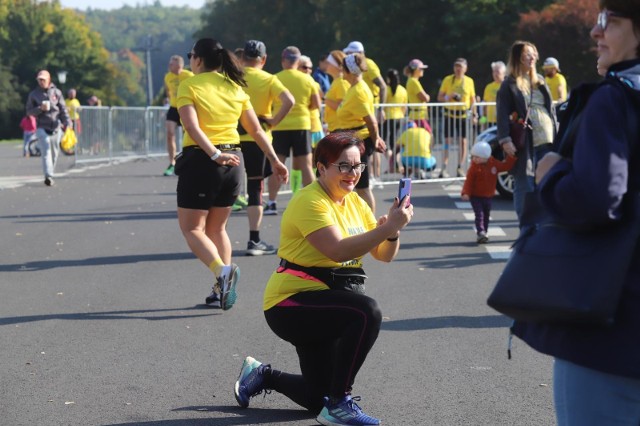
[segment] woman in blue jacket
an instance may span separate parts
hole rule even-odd
[[[600,226],[620,220],[624,195],[640,191],[640,0],[601,0],[597,23],[590,32],[597,45],[597,70],[606,79],[592,91],[594,86],[581,86],[572,92],[567,114],[574,117],[563,117],[560,132],[564,127],[564,121],[573,118],[578,120],[575,133],[568,131],[565,143],[570,143],[569,158],[564,158],[552,151],[539,161],[536,171],[536,180],[542,205],[560,220],[569,224]],[[533,348],[554,357],[554,396],[558,425],[640,425],[640,243],[636,248],[613,326],[567,326],[516,322],[511,330]],[[586,95],[588,99],[582,107],[574,108]],[[580,111],[578,116],[569,111]]]

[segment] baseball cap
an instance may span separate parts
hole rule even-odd
[[[297,47],[293,46],[287,46],[282,52],[282,57],[283,59],[287,59],[293,61],[297,60],[300,58],[301,54],[300,50]]]
[[[243,55],[249,58],[259,58],[257,57],[264,58],[266,55],[266,47],[264,43],[260,41],[256,40],[248,40],[245,44]]]
[[[425,65],[421,60],[417,59],[413,59],[409,62],[408,67],[413,70],[420,69],[424,69],[428,68],[428,65]]]
[[[543,64],[543,68],[546,67],[555,67],[559,72],[560,70],[559,65],[559,61],[556,58],[552,57],[548,57],[550,58],[546,58]]]
[[[460,58],[462,57],[458,58],[454,61],[454,65],[459,64],[464,65],[462,66],[467,66],[467,60],[464,58]]]
[[[345,49],[343,49],[343,52],[348,54],[351,53],[364,53],[364,48],[362,43],[358,41],[351,41]]]
[[[51,78],[50,73],[46,70],[42,70],[37,73],[37,77],[36,78],[37,80],[41,79],[45,79],[50,80]]]

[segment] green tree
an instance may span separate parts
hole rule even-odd
[[[546,8],[539,12],[532,12],[522,15],[518,33],[521,37],[534,43],[538,49],[542,62],[546,57],[553,56],[559,60],[562,72],[567,79],[568,85],[574,87],[583,82],[594,81],[598,79],[596,67],[595,42],[590,39],[589,33],[596,21],[596,16],[598,12],[598,0],[563,0]],[[568,40],[571,44],[559,43],[558,40]]]
[[[200,15],[201,11],[187,7],[165,7],[157,0],[153,5],[132,7],[127,6],[114,10],[86,10],[85,16],[92,29],[101,34],[106,47],[116,59],[115,63],[121,75],[129,77],[132,81],[122,82],[117,89],[128,105],[146,105],[146,75],[145,50],[148,46],[151,50],[152,87],[155,95],[162,90],[170,56],[177,54],[186,55],[194,41],[192,34],[200,25]],[[147,46],[150,39],[151,45]]]
[[[48,69],[56,81],[57,71],[64,70],[68,71],[67,80],[62,89],[76,87],[80,95],[94,93],[109,103],[118,103],[115,91],[115,69],[109,62],[108,52],[103,48],[99,35],[91,31],[83,19],[72,10],[62,9],[57,1],[49,2],[42,2],[27,0],[0,0],[0,51],[7,71],[2,83],[11,82],[11,86],[2,94],[10,100],[10,105],[0,109],[1,122],[17,123],[24,112],[24,104],[27,94],[35,85],[35,75],[38,69]],[[2,127],[0,137],[15,136],[20,133],[17,125]]]
[[[542,9],[553,0],[427,0],[419,2],[397,2],[385,0],[261,0],[218,0],[206,6],[201,30],[196,33],[197,37],[210,36],[218,38],[224,46],[232,49],[243,45],[245,40],[255,38],[265,42],[272,55],[266,69],[272,72],[280,69],[279,52],[288,45],[295,45],[314,60],[321,54],[334,49],[343,49],[350,40],[359,40],[364,44],[367,55],[374,59],[384,74],[388,68],[402,69],[412,58],[420,58],[429,66],[422,83],[429,92],[435,94],[443,77],[452,72],[452,64],[456,57],[466,57],[470,63],[469,74],[476,79],[478,92],[491,80],[490,62],[505,59],[508,46],[514,41],[521,13]]]

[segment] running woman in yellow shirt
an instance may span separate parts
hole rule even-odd
[[[236,284],[239,277],[239,269],[231,260],[232,249],[226,227],[232,206],[239,193],[242,170],[238,167],[240,160],[236,153],[240,148],[238,130],[238,120],[264,152],[277,176],[284,181],[288,181],[288,169],[278,159],[260,125],[247,95],[242,88],[245,84],[242,67],[233,53],[225,49],[216,40],[205,38],[197,41],[188,55],[195,76],[181,83],[178,90],[177,106],[185,131],[183,155],[178,166],[179,177],[177,191],[178,217],[180,228],[192,252],[215,274],[216,280],[212,292],[204,301],[211,306],[219,303],[223,310],[231,309],[236,299]]]

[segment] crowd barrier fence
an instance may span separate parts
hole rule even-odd
[[[160,107],[99,107],[83,106],[79,112],[81,123],[75,157],[77,163],[110,162],[125,159],[151,157],[166,157],[166,130],[165,126],[166,108]],[[380,184],[397,180],[400,174],[407,175],[410,170],[401,167],[402,154],[396,144],[407,127],[409,113],[415,113],[420,108],[431,129],[430,153],[436,160],[436,169],[431,173],[437,173],[442,167],[446,144],[445,132],[446,122],[446,114],[445,107],[464,106],[456,103],[429,103],[427,104],[384,104],[378,105],[385,111],[394,108],[401,108],[404,112],[404,118],[380,126],[381,137],[387,142],[388,148],[395,148],[391,153],[374,155],[370,165],[370,171]],[[466,133],[467,154],[478,134],[494,124],[486,120],[488,109],[496,107],[494,102],[478,102],[474,109],[479,115],[475,120],[471,111],[463,111],[451,130],[453,137],[453,142],[449,148],[449,173],[454,176],[458,161],[460,146],[459,135]],[[425,174],[414,168],[414,178],[424,178]],[[462,168],[466,169],[469,159],[469,154],[463,160]],[[414,153],[416,147],[408,146],[404,148]],[[182,132],[177,132],[179,146]],[[417,142],[408,140],[409,145]]]

